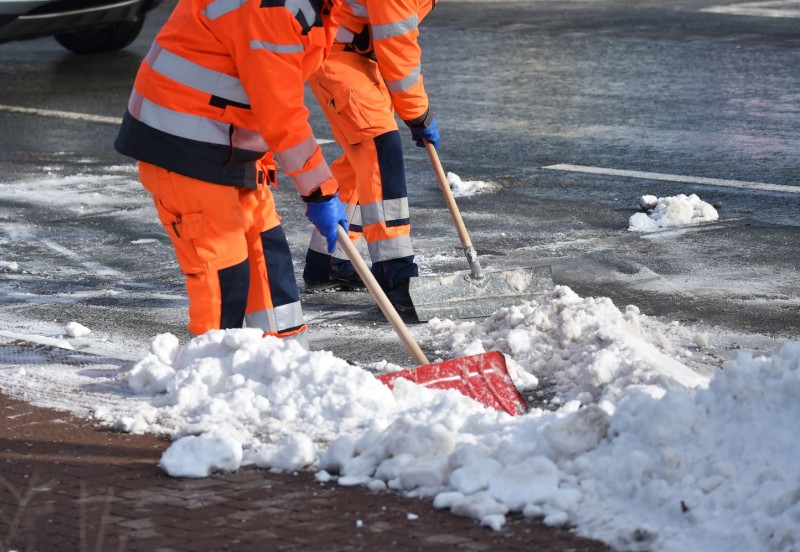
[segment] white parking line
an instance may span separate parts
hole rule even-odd
[[[0,104],[0,111],[30,114],[76,120],[81,120],[91,122],[99,122],[120,125],[123,119],[117,117],[111,117],[94,115],[72,112],[53,110],[40,109]]]
[[[751,2],[736,4],[714,6],[701,9],[702,12],[748,16],[763,17],[800,18],[800,1],[796,0],[776,0],[774,1]]]
[[[566,164],[558,164],[544,167],[542,168],[547,169],[615,176],[645,179],[698,184],[727,187],[800,194],[800,186],[791,186],[757,182],[742,181],[677,175],[660,173],[622,170],[598,167]]]

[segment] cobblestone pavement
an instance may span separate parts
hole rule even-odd
[[[36,407],[0,394],[0,551],[73,551],[328,550],[417,550],[582,551],[591,552],[609,550],[604,544],[576,537],[566,529],[554,529],[524,518],[513,518],[501,532],[481,527],[477,521],[434,509],[429,499],[410,499],[389,492],[374,493],[360,487],[343,487],[333,483],[322,484],[314,480],[313,473],[280,474],[253,469],[202,479],[178,479],[169,477],[156,465],[168,442],[156,436],[118,433],[64,413]]]

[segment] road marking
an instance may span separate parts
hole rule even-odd
[[[30,114],[76,120],[81,120],[91,122],[99,122],[120,125],[123,119],[117,117],[111,117],[94,115],[72,112],[53,110],[40,109],[0,104],[0,110],[10,112]]]
[[[80,264],[94,273],[104,276],[122,276],[122,273],[114,269],[97,262],[91,261],[80,262],[81,257],[75,252],[59,244],[47,239],[42,239],[41,243],[52,250],[68,258],[79,262]]]
[[[778,0],[774,1],[752,2],[728,5],[721,5],[700,9],[701,12],[761,17],[800,18],[800,2],[797,0]]]
[[[542,168],[547,169],[606,175],[654,180],[700,184],[714,186],[728,187],[778,192],[800,194],[800,186],[793,186],[756,182],[676,175],[660,173],[624,170],[588,166],[565,164],[557,164]]]

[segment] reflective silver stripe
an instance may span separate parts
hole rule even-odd
[[[300,302],[296,301],[285,305],[246,314],[245,319],[246,326],[252,328],[258,328],[265,332],[272,333],[277,333],[295,328],[304,324],[304,319]]]
[[[406,257],[414,254],[410,236],[399,236],[401,237],[392,238],[375,242],[368,242],[368,247],[370,258],[373,263]]]
[[[229,129],[231,125],[203,117],[174,111],[160,106],[144,98],[134,90],[129,101],[129,110],[134,118],[151,127],[173,135],[189,139],[223,145],[230,145]]]
[[[304,196],[308,195],[316,189],[323,183],[333,177],[332,176],[330,169],[324,159],[321,163],[312,169],[299,173],[290,176],[294,185],[300,194]]]
[[[393,81],[386,81],[387,88],[392,93],[399,93],[408,90],[418,82],[421,70],[421,66],[419,64],[410,74],[401,80]]]
[[[377,40],[389,38],[402,35],[418,28],[418,15],[415,14],[403,20],[387,24],[377,25],[371,25],[371,31],[373,40]]]
[[[285,172],[294,172],[302,169],[310,158],[315,154],[319,146],[313,135],[294,147],[275,153],[282,167]]]
[[[239,79],[230,75],[203,67],[162,48],[155,41],[146,59],[152,68],[157,72],[175,81],[195,89],[229,100],[248,105],[250,101]]]
[[[368,9],[365,4],[360,3],[356,0],[345,0],[345,2],[350,8],[354,16],[359,17],[368,17]]]
[[[252,40],[250,42],[250,46],[252,50],[264,49],[275,53],[282,54],[303,53],[303,44],[278,44],[264,41]]]
[[[344,203],[346,215],[350,225],[356,224],[354,225],[362,226],[362,214],[360,205],[354,204]]]
[[[296,16],[300,13],[302,13],[305,19],[308,24],[313,24],[317,18],[319,12],[312,4],[309,0],[285,0],[285,8],[291,12],[292,14]]]
[[[401,198],[399,199],[385,200],[361,206],[363,221],[364,226],[372,224],[383,222],[410,218],[407,198]]]
[[[336,42],[344,44],[348,44],[352,42],[355,37],[353,32],[343,27],[339,27],[336,34],[335,39]]]
[[[327,255],[327,240],[314,227],[308,247],[313,251]],[[362,225],[361,207],[358,205],[344,203],[347,218],[350,225],[354,224],[358,226]],[[333,257],[344,260],[349,260],[343,249],[337,245],[337,247]]]
[[[202,13],[209,19],[214,20],[226,14],[239,8],[245,4],[247,0],[215,0],[215,1],[207,5]]]
[[[231,139],[232,145],[237,148],[260,152],[266,152],[269,148],[260,132],[252,130],[234,126],[234,130]]]
[[[142,97],[135,89],[129,99],[128,110],[135,119],[151,127],[169,134],[189,139],[239,148],[259,152],[266,152],[269,148],[259,132],[234,126],[232,135],[228,134],[232,125],[204,117],[174,111],[160,106]]]
[[[327,240],[314,228],[308,247],[311,250],[324,255],[329,255],[327,248]],[[342,260],[349,260],[345,252],[338,245],[333,255],[334,258]]]

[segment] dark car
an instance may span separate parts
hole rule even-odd
[[[67,49],[80,54],[107,52],[122,49],[131,43],[141,31],[146,13],[159,5],[163,0],[0,0],[0,43],[46,36],[52,36]]]

